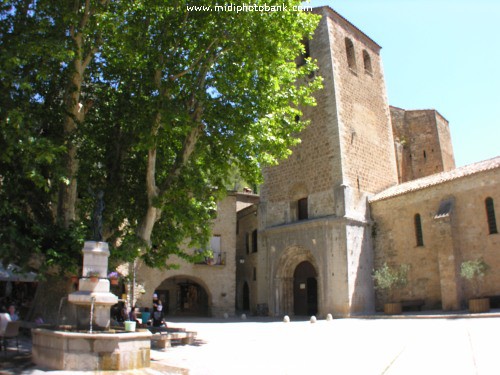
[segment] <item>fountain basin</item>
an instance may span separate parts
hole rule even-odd
[[[138,369],[150,366],[151,333],[147,331],[116,333],[88,333],[57,331],[41,328],[34,328],[32,332],[32,359],[34,363],[40,366],[56,370],[87,371],[111,370],[118,371]]]

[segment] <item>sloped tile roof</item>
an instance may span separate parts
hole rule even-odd
[[[393,186],[381,192],[376,194],[369,199],[370,202],[378,201],[405,194],[411,192],[424,189],[433,186],[482,172],[500,168],[500,156],[483,161],[458,168],[445,172],[443,172]]]

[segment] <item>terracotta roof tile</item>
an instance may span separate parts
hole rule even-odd
[[[500,168],[500,156],[483,161],[458,168],[445,172],[443,172],[393,186],[381,192],[376,194],[369,199],[370,202],[378,201],[405,194],[411,192],[424,189],[433,186],[482,172],[495,169]]]

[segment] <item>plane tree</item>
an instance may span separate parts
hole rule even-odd
[[[301,40],[311,37],[318,20],[316,16],[303,12],[245,12],[187,11],[187,1],[138,0],[134,1],[74,1],[70,7],[65,1],[43,2],[17,0],[3,2],[0,9],[2,46],[8,47],[0,60],[3,87],[0,120],[2,131],[2,205],[1,220],[8,225],[2,232],[2,257],[21,263],[30,259],[34,252],[17,250],[33,240],[33,248],[50,264],[69,265],[75,258],[75,252],[91,232],[93,208],[99,191],[104,193],[104,240],[111,242],[113,256],[122,261],[139,257],[150,266],[163,267],[171,253],[190,259],[181,245],[201,246],[207,242],[216,206],[236,169],[247,182],[261,182],[261,168],[287,157],[306,123],[300,120],[302,106],[314,105],[313,93],[321,86],[320,77],[312,78],[315,62],[297,66],[294,59],[305,51]],[[9,219],[15,211],[30,223],[23,228]],[[301,1],[284,1],[289,9]],[[212,5],[212,1],[197,1],[202,5]]]

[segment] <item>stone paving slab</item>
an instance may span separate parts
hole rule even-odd
[[[396,319],[367,319],[353,318],[349,319],[319,320],[313,324],[306,320],[285,323],[271,319],[261,318],[256,321],[236,319],[220,320],[210,319],[169,322],[169,326],[177,326],[198,332],[195,344],[151,351],[151,368],[130,372],[126,374],[147,374],[234,375],[257,374],[272,375],[319,374],[366,375],[427,374],[482,375],[499,374],[497,347],[494,340],[500,330],[500,314],[494,312],[480,317],[453,314],[438,317],[432,313],[432,319],[422,319],[423,313],[416,317],[408,316]],[[51,374],[64,375],[70,372],[46,370],[27,366],[7,369],[0,364],[0,374],[19,374],[40,375]],[[95,372],[81,372],[88,375]]]

